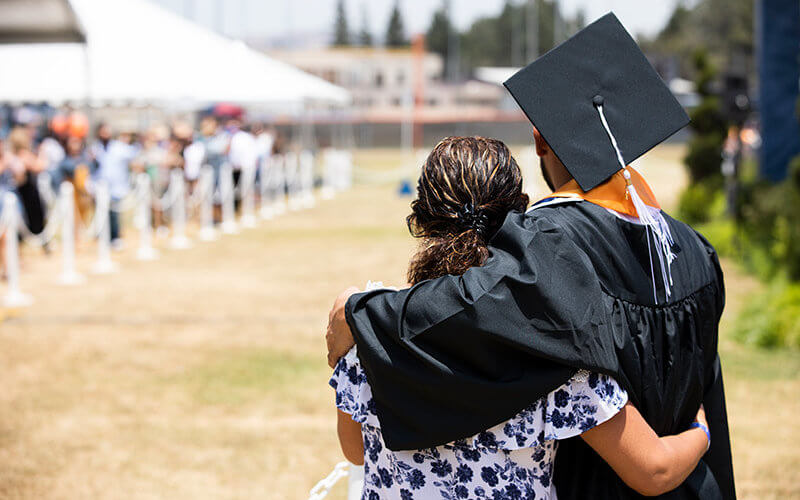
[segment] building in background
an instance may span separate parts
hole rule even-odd
[[[445,65],[441,56],[430,51],[418,56],[410,49],[361,48],[320,48],[316,49],[281,50],[269,51],[269,55],[349,90],[353,96],[353,112],[359,119],[369,121],[402,121],[410,108],[416,108],[416,114],[424,120],[459,120],[471,116],[492,114],[498,110],[505,94],[503,89],[494,84],[473,80],[455,83],[444,82]],[[418,70],[422,73],[419,79]]]

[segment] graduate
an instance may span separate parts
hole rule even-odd
[[[702,403],[712,436],[710,448],[687,479],[664,499],[734,499],[735,493],[722,375],[717,349],[719,320],[724,306],[723,276],[714,249],[701,235],[663,212],[645,180],[629,164],[686,125],[689,119],[617,18],[609,13],[513,76],[505,84],[534,126],[534,137],[543,172],[554,193],[525,212],[511,212],[489,242],[489,256],[483,266],[418,283],[408,289],[341,294],[331,312],[327,338],[331,366],[356,343],[359,363],[367,377],[385,445],[392,450],[428,448],[466,438],[506,421],[583,370],[613,377],[657,435],[676,434],[690,427]],[[560,499],[639,498],[583,440],[570,438],[560,443],[552,477]]]

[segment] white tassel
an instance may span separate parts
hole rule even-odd
[[[669,227],[660,210],[648,206],[643,202],[632,182],[630,171],[625,163],[617,142],[604,115],[602,103],[596,105],[602,123],[611,141],[626,180],[626,188],[641,223],[645,226],[648,245],[648,253],[650,258],[651,274],[653,282],[654,301],[658,303],[657,290],[650,246],[651,233],[655,244],[655,249],[658,256],[667,301],[672,296],[671,287],[673,283],[671,272],[671,265],[677,256],[671,251],[674,243]]]

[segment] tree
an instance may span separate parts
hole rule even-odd
[[[659,34],[652,40],[641,40],[643,48],[649,55],[671,58],[680,75],[687,78],[693,78],[696,69],[692,66],[693,54],[697,47],[703,47],[708,53],[708,57],[711,63],[727,71],[731,66],[741,63],[741,67],[736,69],[747,74],[751,83],[755,81],[754,36],[754,2],[750,0],[700,0],[696,2],[678,2],[668,22]]]
[[[350,36],[346,8],[344,0],[338,0],[336,10],[336,15],[334,25],[334,35],[333,46],[350,46]]]
[[[369,23],[368,21],[369,17],[367,8],[366,4],[362,4],[362,25],[358,35],[358,41],[359,45],[366,47],[371,47],[373,44],[373,37],[371,32],[369,28]]]
[[[690,178],[693,183],[709,181],[716,185],[721,185],[721,170],[722,148],[727,132],[727,125],[722,113],[721,100],[713,93],[711,86],[717,74],[716,69],[709,59],[708,53],[702,49],[696,49],[693,60],[697,77],[695,82],[701,101],[691,112],[691,126],[695,133],[690,141],[688,153],[685,162],[689,170]]]
[[[396,0],[390,16],[389,23],[387,29],[385,43],[386,47],[404,47],[409,45],[409,41],[406,39],[405,34],[404,22],[400,8],[400,0]]]
[[[439,54],[446,60],[448,56],[449,43],[452,29],[447,6],[446,0],[434,14],[431,23],[426,35],[426,45],[429,51]]]
[[[510,65],[514,62],[520,63],[529,61],[521,61],[524,46],[528,36],[528,30],[536,30],[536,48],[541,55],[554,46],[554,16],[561,16],[555,11],[553,0],[535,0],[536,16],[531,16],[528,10],[532,6],[527,2],[521,5],[506,1],[499,16],[478,18],[463,35],[461,41],[461,57],[468,69],[480,66],[495,66]],[[569,31],[565,35],[571,35],[582,22],[579,11],[577,19],[568,20],[560,19],[559,23]],[[532,26],[531,21],[537,24]]]

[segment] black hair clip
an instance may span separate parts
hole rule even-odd
[[[473,229],[477,232],[479,236],[485,239],[487,234],[489,221],[487,215],[484,210],[477,209],[470,203],[465,203],[462,207],[459,213],[459,218],[464,228]]]

